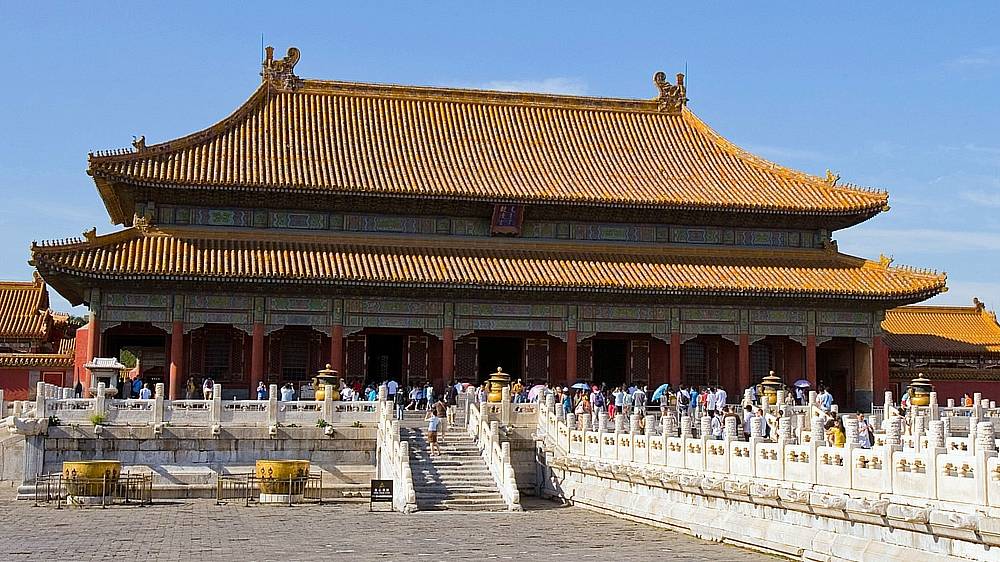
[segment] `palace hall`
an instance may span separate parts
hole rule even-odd
[[[189,136],[153,144],[138,137],[132,148],[89,155],[88,169],[117,231],[32,244],[31,260],[48,285],[72,302],[90,307],[86,356],[115,356],[126,347],[138,357],[149,382],[164,382],[174,399],[189,378],[211,377],[236,396],[245,396],[259,383],[303,382],[328,363],[351,380],[417,382],[476,382],[499,368],[526,383],[575,382],[722,385],[733,395],[773,370],[789,384],[800,379],[828,386],[842,407],[863,409],[890,384],[889,355],[882,328],[885,311],[927,299],[947,289],[945,274],[840,253],[834,234],[889,210],[887,192],[847,185],[829,171],[824,178],[789,169],[750,154],[721,137],[690,111],[683,75],[655,74],[648,99],[624,99],[312,80],[295,73],[301,53],[293,47],[280,59],[268,48],[259,86],[230,116]],[[183,108],[156,108],[183,116]]]

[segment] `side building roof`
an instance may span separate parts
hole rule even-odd
[[[886,334],[886,342],[892,352],[926,354],[967,354],[1000,353],[1000,328],[995,313],[988,311],[980,301],[975,300],[972,307],[937,306],[904,306],[887,311],[882,327]]]
[[[88,172],[94,177],[115,223],[127,224],[133,215],[128,186],[147,188],[146,196],[166,197],[170,189],[353,195],[464,201],[606,206],[686,211],[728,211],[841,217],[834,222],[841,227],[858,223],[888,208],[886,192],[839,185],[834,175],[823,178],[786,168],[750,154],[721,137],[687,109],[683,75],[672,85],[659,73],[654,80],[661,94],[653,99],[620,99],[299,79],[292,71],[299,52],[292,48],[284,59],[265,62],[263,83],[238,110],[218,123],[186,137],[147,146],[143,139],[135,143],[136,149],[90,155]]]
[[[52,315],[48,310],[49,302],[47,288],[40,276],[31,281],[0,281],[0,341],[40,341],[45,339],[53,321]]]
[[[499,248],[494,239],[476,240],[446,236],[422,237],[365,234],[235,231],[224,228],[163,227],[141,226],[83,240],[32,245],[32,264],[74,304],[84,300],[83,287],[97,280],[193,282],[223,282],[251,287],[265,282],[333,287],[387,287],[439,289],[506,290],[648,295],[670,297],[699,296],[741,298],[767,297],[862,300],[890,306],[923,300],[945,290],[946,276],[935,272],[889,266],[888,261],[874,262],[823,249],[798,249],[755,251],[676,245],[593,244],[509,239]]]

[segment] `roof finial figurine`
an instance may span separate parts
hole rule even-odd
[[[144,135],[137,137],[133,135],[132,146],[139,152],[143,152],[146,148],[145,139]]]
[[[888,268],[895,259],[891,256],[887,256],[884,254],[880,254],[879,261],[880,266],[884,269]]]
[[[985,308],[985,304],[976,297],[974,297],[973,300],[973,304],[976,309],[982,312]]]
[[[273,86],[281,90],[294,90],[298,85],[300,81],[299,77],[294,74],[293,70],[300,58],[300,52],[298,48],[289,46],[286,56],[277,60],[274,59],[274,50],[272,46],[267,46],[265,50],[266,54],[261,74],[263,81],[267,82]]]
[[[148,232],[151,226],[151,222],[148,217],[136,213],[133,218],[132,225],[133,227],[137,228],[140,232],[144,233]]]
[[[84,238],[87,243],[93,243],[96,239],[96,227],[92,227],[91,229],[87,230],[82,233]]]
[[[658,102],[660,110],[672,113],[679,113],[688,100],[686,96],[686,87],[684,81],[684,74],[679,72],[676,76],[676,84],[668,83],[665,72],[659,71],[654,74],[653,80],[660,93],[656,100]]]
[[[834,187],[840,179],[840,175],[833,172],[828,168],[825,175],[824,180],[830,187]]]

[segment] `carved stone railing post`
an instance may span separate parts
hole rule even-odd
[[[724,439],[727,443],[731,441],[737,441],[739,437],[737,429],[737,419],[731,416],[724,419],[724,430],[723,435]],[[788,418],[782,418],[782,420],[786,420]]]
[[[629,416],[629,433],[636,434],[640,432],[640,427],[641,415],[634,413]]]
[[[824,418],[819,415],[815,415],[811,418],[810,435],[810,442],[816,446],[826,446],[826,440]]]
[[[946,437],[944,431],[945,422],[941,420],[931,420],[928,424],[928,429],[927,433],[928,441],[928,449],[933,450],[944,450],[946,447]]]
[[[606,412],[602,409],[598,414],[598,426],[597,431],[602,433],[608,431],[608,416]]]
[[[566,414],[566,424],[569,431],[577,430],[577,422],[576,415],[572,413]]]
[[[510,423],[511,411],[511,403],[510,388],[506,386],[501,389],[501,403],[500,420],[502,424],[506,426]]]
[[[662,418],[661,427],[664,438],[677,436],[677,421],[672,412],[668,412],[667,415]],[[664,441],[664,447],[666,447],[666,441]]]
[[[46,383],[39,381],[36,385],[36,397],[35,416],[40,419],[48,417],[46,410],[46,396],[47,390]]]
[[[681,417],[680,432],[680,437],[685,438],[692,438],[693,434],[692,421],[690,416],[685,415]]]
[[[3,389],[0,389],[0,419],[7,417],[6,409],[6,405],[4,399],[4,393]]]
[[[918,415],[913,418],[911,433],[914,443],[914,447],[918,452],[921,447],[920,441],[925,432],[926,417],[922,415]]]
[[[939,419],[940,415],[937,392],[933,391],[929,394],[929,420],[935,420]]]
[[[223,388],[221,384],[216,383],[213,385],[212,392],[211,421],[215,424],[221,425],[222,415],[222,396]]]
[[[700,434],[699,437],[703,439],[709,439],[712,437],[711,430],[711,419],[708,415],[703,415],[700,419],[700,425],[699,430]]]
[[[98,383],[96,398],[95,396],[94,414],[99,414],[103,415],[106,414],[106,387],[104,383]]]
[[[625,426],[625,421],[624,414],[616,414],[614,420],[614,433],[620,433],[624,432]]]
[[[645,423],[644,432],[646,436],[651,436],[655,434],[656,424],[654,415],[645,415]]]
[[[778,423],[777,432],[778,442],[784,444],[793,444],[794,440],[791,427],[791,420],[788,416],[783,416],[778,419]]]
[[[335,415],[334,412],[333,389],[333,385],[324,385],[323,418],[326,423],[329,424],[333,423]],[[384,397],[387,396],[387,391],[385,385],[381,385],[379,389],[379,401],[378,403],[380,407],[386,404]]]
[[[277,384],[270,384],[268,388],[267,423],[268,427],[275,426],[278,422],[278,416],[279,390]]]
[[[592,431],[591,420],[591,414],[587,413],[582,413],[580,416],[580,428],[585,432]]]
[[[155,427],[163,423],[164,419],[165,399],[165,387],[163,383],[157,383],[155,386],[155,392],[153,404],[152,418],[152,422]]]

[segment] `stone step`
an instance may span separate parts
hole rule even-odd
[[[446,500],[430,502],[422,502],[418,500],[417,505],[418,509],[426,511],[446,510],[467,511],[507,511],[507,504],[501,501],[489,502],[457,502],[453,500]]]

